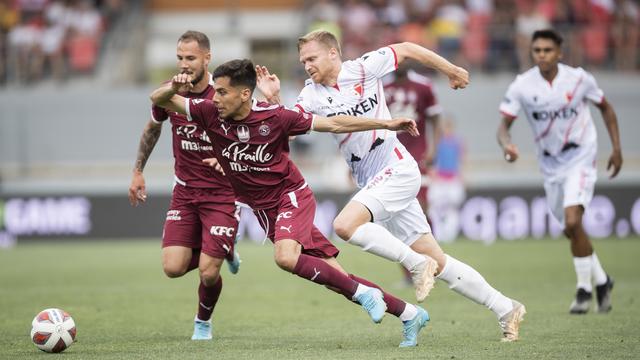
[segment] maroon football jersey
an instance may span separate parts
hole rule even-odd
[[[431,81],[427,78],[410,71],[404,81],[397,81],[385,85],[385,93],[388,107],[393,118],[404,117],[414,119],[420,132],[420,136],[414,137],[406,132],[398,132],[397,137],[421,166],[427,154],[428,146],[428,140],[426,128],[426,121],[427,117],[440,114],[441,110],[433,91]]]
[[[173,154],[175,159],[174,168],[176,181],[185,186],[190,187],[215,189],[222,202],[234,201],[234,192],[227,178],[202,162],[203,159],[214,157],[213,148],[209,138],[204,130],[196,124],[187,120],[186,116],[165,109],[157,106],[152,106],[152,116],[154,121],[161,122],[170,119],[172,127]],[[212,99],[215,91],[209,84],[202,93],[194,93],[180,94],[186,97],[198,99]]]
[[[214,152],[231,183],[238,200],[247,204],[255,210],[271,208],[280,201],[282,196],[303,186],[305,181],[298,169],[289,158],[289,136],[307,133],[312,129],[313,115],[291,111],[281,106],[253,101],[251,113],[241,121],[221,119],[213,101],[200,99],[187,99],[186,106],[189,120],[205,129],[212,142]]]

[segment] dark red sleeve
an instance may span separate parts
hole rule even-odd
[[[162,122],[168,119],[169,116],[167,110],[159,106],[155,105],[153,105],[151,111],[152,119],[157,122]]]
[[[203,129],[207,129],[209,125],[213,120],[218,118],[218,111],[217,109],[211,100],[198,98],[185,98],[186,103],[185,106],[187,114],[187,119],[196,123],[200,125]]]
[[[304,112],[299,112],[290,110],[283,107],[279,109],[280,113],[279,116],[281,120],[284,125],[285,131],[290,135],[297,135],[309,133],[311,131],[313,124],[314,115]]]

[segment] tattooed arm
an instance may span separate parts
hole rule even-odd
[[[162,124],[151,120],[149,120],[144,129],[139,144],[137,157],[133,171],[132,181],[129,190],[129,199],[132,206],[137,206],[140,202],[144,202],[147,198],[143,172],[144,168],[151,153],[161,134]]]

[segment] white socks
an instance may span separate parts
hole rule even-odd
[[[448,284],[449,288],[475,302],[484,305],[496,314],[499,319],[508,313],[513,309],[513,303],[511,299],[505,296],[491,286],[476,270],[469,266],[446,254],[447,261],[442,271],[437,277]]]
[[[591,256],[592,264],[591,270],[593,279],[596,285],[601,285],[605,284],[607,280],[607,276],[600,263],[595,251],[594,251]]]
[[[365,251],[395,262],[399,262],[409,271],[419,264],[426,261],[424,256],[414,251],[399,239],[395,237],[385,228],[377,224],[368,222],[358,227],[348,242],[352,244],[360,247]]]
[[[592,285],[591,281],[592,269],[592,258],[593,254],[591,256],[581,257],[574,257],[573,260],[576,273],[577,277],[577,288],[582,288],[588,292],[592,292]]]
[[[406,302],[406,306],[401,315],[400,313],[399,319],[404,322],[404,321],[408,321],[413,319],[418,314],[417,309],[413,304],[407,303]]]

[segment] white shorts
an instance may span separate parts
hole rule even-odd
[[[412,244],[423,234],[430,233],[431,229],[416,197],[421,185],[421,175],[416,162],[412,159],[404,159],[383,169],[374,176],[352,199],[366,206],[372,214],[374,222],[386,228],[396,237],[408,245]]]
[[[586,209],[593,197],[594,188],[597,178],[597,170],[595,164],[595,157],[587,157],[576,164],[576,165],[560,174],[556,174],[554,177],[545,179],[544,186],[548,205],[552,214],[560,223],[564,225],[564,209],[576,205],[581,205]]]

